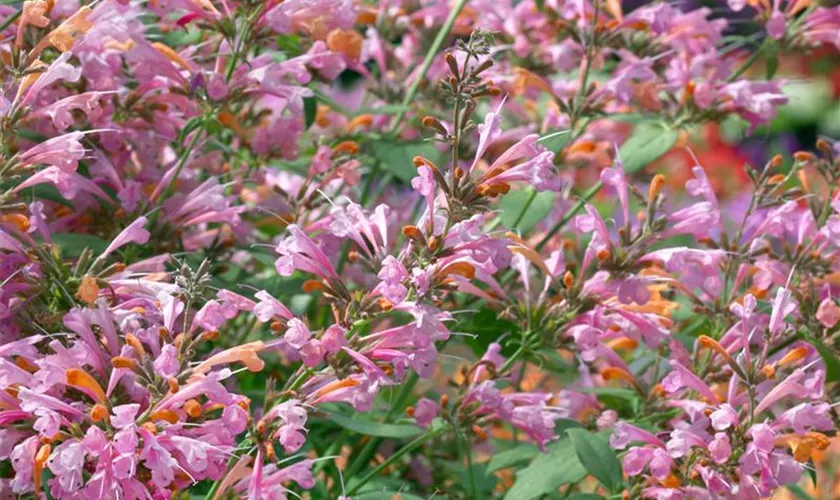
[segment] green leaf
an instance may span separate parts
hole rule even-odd
[[[488,308],[483,308],[473,315],[465,315],[457,328],[461,331],[469,332],[475,336],[464,337],[467,344],[472,348],[476,355],[481,355],[486,352],[487,348],[492,342],[496,342],[500,337],[507,333],[514,333],[519,331],[517,325],[509,321],[499,318],[497,312]],[[509,357],[517,348],[511,343],[504,343],[502,347],[502,354]]]
[[[637,127],[632,136],[620,147],[620,157],[623,162],[625,173],[630,174],[635,173],[650,164],[669,151],[675,144],[679,136],[677,131],[659,124],[644,124]]]
[[[640,399],[638,393],[632,390],[623,388],[603,387],[594,387],[590,388],[581,388],[575,389],[582,392],[595,394],[600,402],[612,409],[625,409],[629,410],[635,408]]]
[[[78,257],[85,248],[89,248],[93,251],[95,255],[101,254],[108,246],[107,242],[96,236],[87,234],[71,233],[60,233],[52,235],[53,242],[56,246],[60,247],[64,256],[74,257]]]
[[[556,197],[555,193],[548,191],[534,193],[534,188],[524,188],[512,192],[502,198],[501,203],[501,215],[502,223],[507,227],[513,229],[518,219],[517,228],[524,234],[534,227],[550,213],[554,205]]]
[[[410,111],[410,107],[397,104],[386,105],[375,107],[370,107],[360,108],[353,111],[353,115],[356,116],[365,114],[378,115],[396,115],[405,112]]]
[[[555,421],[555,430],[556,434],[560,437],[565,437],[568,430],[571,429],[581,429],[583,426],[577,421],[570,419],[560,418]]]
[[[614,450],[602,436],[592,434],[585,430],[579,429],[570,429],[566,432],[574,446],[578,459],[585,468],[589,472],[611,491],[616,491],[623,483],[622,468]]]
[[[50,487],[50,480],[56,476],[52,472],[48,467],[44,467],[42,474],[41,484],[42,486],[42,492],[44,493],[44,497],[48,500],[54,500],[54,498],[51,494]]]
[[[178,30],[172,30],[163,35],[163,43],[170,47],[177,48],[180,46],[195,45],[201,40],[202,32],[198,29],[188,28],[190,29]]]
[[[35,142],[45,142],[48,138],[47,136],[39,132],[27,129],[17,129],[15,132],[18,137]]]
[[[401,424],[387,424],[359,418],[351,418],[335,413],[331,413],[328,418],[335,423],[344,428],[361,434],[378,437],[400,439],[411,438],[423,433],[423,430],[413,425]]]
[[[490,473],[525,463],[531,460],[539,454],[539,450],[535,445],[527,443],[522,443],[515,447],[510,449],[495,453],[493,455],[487,464],[487,472]]]
[[[562,485],[576,482],[586,477],[587,473],[576,456],[574,447],[568,437],[548,444],[546,453],[540,454],[528,466],[517,473],[515,482],[504,498],[508,500],[530,500],[555,491]]]
[[[34,199],[42,199],[47,200],[67,206],[72,208],[72,202],[62,196],[55,186],[48,184],[39,184],[26,189],[22,193],[31,193]]]
[[[796,484],[792,484],[785,487],[792,492],[791,493],[797,498],[801,500],[816,500],[812,496],[805,491],[802,487]]]
[[[317,112],[317,97],[308,97],[303,99],[304,109],[305,125],[306,129],[310,128],[315,121]]]
[[[486,465],[474,463],[471,469],[467,467],[459,467],[460,471],[460,478],[461,484],[465,486],[467,491],[471,493],[474,498],[488,498],[490,493],[496,485],[497,479],[494,475],[490,473]],[[476,491],[471,491],[471,481],[475,480]],[[470,477],[470,470],[472,470],[472,480]]]
[[[571,129],[548,134],[540,138],[539,141],[544,146],[552,152],[557,153],[563,149],[570,141],[572,137]]]
[[[823,358],[826,368],[826,382],[834,382],[840,380],[840,359],[834,351],[824,344],[821,340],[814,338],[807,338],[807,341],[813,345]]]
[[[414,156],[422,156],[440,166],[440,161],[444,154],[431,143],[425,142],[401,142],[385,139],[371,142],[373,153],[380,161],[383,169],[390,172],[404,182],[408,183],[417,175],[413,160]]]
[[[805,468],[813,486],[815,487],[818,485],[816,465],[814,464],[813,459],[809,460],[806,468]]]
[[[374,491],[364,492],[353,496],[353,500],[424,500],[424,497],[399,491],[389,490],[382,490],[380,491]]]

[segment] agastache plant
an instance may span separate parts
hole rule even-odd
[[[421,2],[346,0],[11,0],[0,4],[0,497],[74,499],[250,499],[491,498],[752,499],[824,494],[822,467],[838,429],[840,294],[840,145],[819,137],[813,148],[751,164],[727,164],[725,174],[705,168],[695,155],[698,133],[736,124],[745,135],[761,137],[773,129],[795,75],[778,60],[839,47],[840,8],[809,2],[729,2],[717,9],[648,2],[630,10],[618,0],[434,0]],[[681,178],[668,169],[676,150],[692,160]],[[734,13],[745,10],[757,25],[746,30]]]

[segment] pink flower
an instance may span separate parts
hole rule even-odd
[[[148,221],[147,217],[141,216],[133,222],[115,237],[105,250],[98,258],[103,259],[108,255],[114,251],[130,243],[141,244],[145,244],[150,239],[150,233],[144,228]]]
[[[433,419],[437,416],[440,409],[437,403],[427,398],[421,398],[414,407],[414,414],[415,422],[419,427],[427,428],[431,423]]]
[[[662,381],[663,388],[669,393],[674,393],[684,388],[688,388],[697,392],[711,402],[718,402],[717,398],[705,382],[704,382],[681,363],[673,360],[669,363],[672,369],[666,377]]]
[[[840,320],[840,307],[830,298],[825,298],[820,304],[816,314],[817,319],[825,328],[833,328]]]

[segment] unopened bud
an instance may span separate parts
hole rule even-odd
[[[188,415],[193,418],[197,418],[201,416],[202,412],[202,408],[200,403],[193,399],[189,399],[184,405],[183,408]]]
[[[25,215],[17,213],[13,213],[0,216],[0,222],[7,223],[17,228],[21,232],[27,232],[30,226],[29,219]]]
[[[568,271],[564,274],[563,279],[563,285],[568,289],[572,288],[572,287],[574,283],[574,276],[572,272]]]
[[[271,331],[276,332],[274,333],[281,331],[283,328],[283,324],[279,321],[275,320],[270,323],[270,327]]]
[[[476,76],[493,66],[494,62],[491,58],[487,58],[480,63],[473,71],[473,75]]]
[[[812,153],[805,151],[799,151],[793,154],[795,160],[800,163],[808,163],[816,160],[816,156]],[[781,157],[778,154],[777,157]],[[781,161],[778,163],[781,164]],[[779,165],[774,165],[777,166]]]
[[[605,261],[610,259],[611,258],[611,254],[610,250],[605,248],[597,252],[597,258],[602,261]]]
[[[457,76],[461,73],[458,67],[457,61],[455,57],[450,51],[445,54],[445,61],[453,75]]]
[[[347,257],[349,262],[354,263],[358,262],[360,255],[357,251],[353,250],[352,250],[348,252],[348,257]]]
[[[484,441],[486,440],[488,436],[485,430],[481,428],[481,427],[477,425],[473,425],[471,431],[472,429],[473,434],[476,436],[479,441]]]
[[[439,239],[438,237],[433,235],[429,238],[428,243],[428,249],[431,251],[436,251],[439,246]]]
[[[449,395],[447,394],[443,394],[440,398],[440,404],[441,408],[445,408],[448,404],[449,399]]]
[[[832,149],[830,144],[824,139],[821,138],[817,140],[816,145],[817,149],[826,154],[832,153]]]
[[[649,188],[648,194],[648,198],[649,202],[655,201],[664,186],[665,181],[665,177],[661,174],[657,174],[651,181]]]
[[[422,123],[424,127],[430,128],[435,130],[443,135],[447,135],[448,133],[447,129],[444,126],[438,119],[432,116],[427,116],[422,119]]]
[[[407,406],[405,410],[406,415],[410,417],[413,417],[415,413],[415,408],[412,406]]]
[[[204,332],[203,332],[201,336],[201,340],[206,341],[212,341],[218,339],[221,333],[217,330],[209,330]]]
[[[407,225],[402,227],[402,232],[405,237],[412,239],[422,239],[422,234],[419,229],[415,226],[411,225]]]
[[[130,333],[126,333],[124,337],[126,344],[133,348],[136,354],[142,357],[146,356],[145,355],[145,351],[142,344],[136,336]]]
[[[117,356],[111,359],[111,363],[114,368],[121,369],[135,369],[136,365],[135,361],[129,358]]]
[[[311,293],[315,291],[319,291],[324,289],[323,284],[317,280],[308,280],[303,283],[302,287],[302,291],[306,293]]]
[[[359,146],[356,142],[352,141],[343,141],[335,146],[333,149],[336,153],[341,153],[353,155],[358,154],[359,150]]]
[[[463,169],[460,167],[456,167],[454,171],[454,177],[459,180],[464,177],[465,173]]]
[[[179,388],[179,383],[177,379],[173,377],[173,378],[168,379],[168,381],[167,381],[170,392],[174,394],[178,392]]]
[[[776,185],[782,183],[785,179],[786,176],[783,174],[775,174],[769,178],[767,182],[771,185]]]
[[[393,303],[387,299],[383,297],[382,297],[377,300],[378,307],[379,306],[382,311],[390,311],[393,307]]]
[[[777,168],[782,165],[783,161],[784,160],[782,155],[780,154],[776,154],[770,161],[770,166],[773,168]]]
[[[772,365],[768,364],[766,364],[761,368],[760,372],[762,376],[769,380],[775,378],[775,369]]]
[[[93,421],[98,423],[104,421],[109,418],[109,413],[106,407],[101,404],[96,403],[92,408],[90,412],[90,416]]]

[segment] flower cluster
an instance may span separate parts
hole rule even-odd
[[[767,31],[731,42],[732,23],[712,11],[652,2],[627,12],[614,0],[431,0],[423,2],[343,0],[14,0],[0,7],[0,497],[79,499],[367,498],[381,493],[515,499],[593,491],[656,499],[763,498],[800,479],[836,432],[838,290],[840,148],[820,138],[817,149],[744,169],[752,184],[746,207],[721,199],[701,164],[694,165],[682,197],[645,168],[709,122],[740,121],[748,133],[769,125],[787,100],[784,79],[756,79],[750,69],[761,57],[835,44],[840,10],[801,2],[748,4]],[[593,200],[602,189],[617,199],[614,207]],[[540,465],[548,462],[565,474],[542,474]]]

